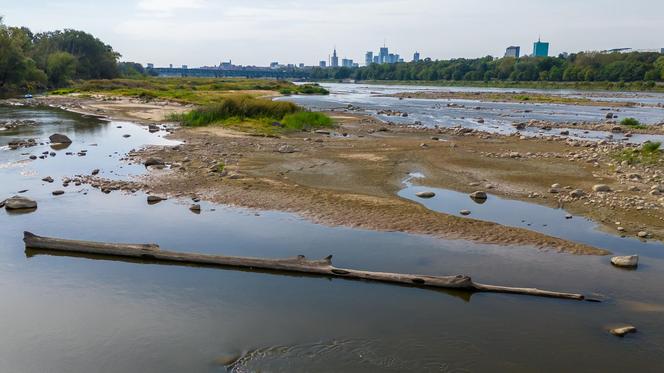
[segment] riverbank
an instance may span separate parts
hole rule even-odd
[[[534,82],[522,81],[434,81],[369,80],[365,80],[356,82],[365,84],[398,85],[430,86],[439,87],[464,87],[487,88],[529,89],[564,90],[601,91],[630,92],[664,92],[664,84],[660,83],[638,82],[548,82],[538,81]],[[331,82],[338,82],[334,80]]]
[[[449,129],[426,129],[387,125],[371,118],[351,113],[329,112],[338,125],[335,129],[290,134],[279,137],[259,137],[222,127],[176,128],[170,136],[184,142],[176,147],[149,147],[130,154],[129,162],[136,163],[155,157],[168,166],[168,171],[155,171],[135,184],[126,184],[127,189],[143,189],[158,195],[208,200],[219,203],[258,209],[294,212],[320,223],[387,231],[399,231],[503,245],[530,246],[569,253],[602,255],[608,252],[601,249],[552,237],[526,229],[439,213],[397,196],[410,172],[421,172],[427,177],[416,182],[432,187],[451,189],[468,193],[482,189],[498,196],[556,207],[563,205],[571,213],[592,218],[613,234],[644,238],[657,239],[664,236],[659,191],[650,188],[660,182],[662,174],[659,165],[621,165],[613,158],[625,145],[557,139],[529,138],[493,135],[473,130]],[[188,107],[175,103],[145,103],[87,97],[81,98],[45,97],[41,101],[87,114],[129,118],[146,118],[145,111],[160,109],[149,117],[164,121],[168,112],[185,111]],[[114,182],[95,178],[80,181],[102,188]],[[605,183],[612,192],[594,192],[593,186]]]

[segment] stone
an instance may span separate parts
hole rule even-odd
[[[18,196],[13,196],[5,201],[5,208],[8,210],[20,210],[33,209],[37,208],[37,202],[26,197]]]
[[[93,171],[92,169],[91,175],[93,175],[94,176],[99,174],[100,170],[98,169],[94,169]]]
[[[467,216],[471,214],[472,213],[468,210],[460,210],[459,214],[460,213],[462,215]]]
[[[582,190],[580,189],[576,189],[572,191],[571,191],[569,195],[573,198],[580,198],[584,196],[585,196],[586,193]]]
[[[637,328],[633,326],[629,325],[625,325],[627,326],[618,327],[610,329],[609,331],[612,335],[620,337],[623,337],[628,334],[637,332]]]
[[[471,199],[478,200],[486,200],[488,197],[485,191],[475,191],[469,195]]]
[[[152,133],[158,132],[160,130],[158,126],[153,124],[150,124],[148,127],[149,132]]]
[[[148,158],[144,163],[144,164],[146,167],[153,166],[164,166],[165,164],[165,163],[162,159],[158,158]]]
[[[593,186],[593,191],[598,192],[611,192],[611,188],[608,185],[604,184],[598,184]]]
[[[128,138],[132,136],[129,134],[124,134],[123,136],[124,138]]]
[[[189,209],[193,212],[195,213],[199,213],[201,212],[201,208],[200,204],[192,204]]]
[[[150,195],[148,197],[147,195],[147,200],[148,204],[153,204],[166,200],[166,198],[158,196]]]
[[[53,183],[54,181],[54,179],[52,177],[48,176],[44,178],[43,177],[42,181],[50,183]]]
[[[649,235],[649,233],[645,231],[641,231],[637,233],[637,236],[640,238],[647,238]]]
[[[416,195],[417,197],[422,198],[433,198],[435,195],[435,193],[430,191],[424,191],[422,192],[417,192]]]
[[[55,196],[62,195],[65,193],[63,190],[62,190],[56,190],[51,193]]]
[[[606,115],[606,119],[613,119],[614,115],[612,112],[608,112]]]
[[[58,134],[54,134],[49,137],[49,141],[52,143],[57,144],[71,144],[72,140],[68,137],[66,135]]]
[[[278,150],[279,153],[293,153],[296,151],[294,147],[293,146],[288,144],[284,144],[279,147]]]
[[[635,268],[638,266],[639,256],[637,255],[633,255],[629,256],[615,256],[611,258],[611,262],[614,266],[626,268]]]
[[[569,131],[567,130],[562,130],[564,131],[560,131],[560,135],[565,136],[569,135]]]

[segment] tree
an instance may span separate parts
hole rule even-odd
[[[60,87],[66,85],[76,74],[77,61],[76,57],[69,53],[65,52],[56,52],[49,55],[47,59],[46,71],[48,75],[49,82],[55,87]]]

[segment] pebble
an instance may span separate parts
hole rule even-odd
[[[619,337],[623,337],[627,334],[632,333],[636,333],[637,331],[636,327],[630,325],[626,325],[626,326],[619,327],[610,329],[610,333],[614,335]]]
[[[471,211],[467,210],[461,210],[460,213],[462,215],[467,216],[471,214]]]

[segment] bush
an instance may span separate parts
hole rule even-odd
[[[640,126],[640,122],[637,119],[633,118],[629,117],[631,118],[625,118],[619,123],[624,126],[628,126],[635,127]]]
[[[643,144],[641,149],[642,153],[652,153],[659,152],[661,144],[661,142],[647,142]]]

